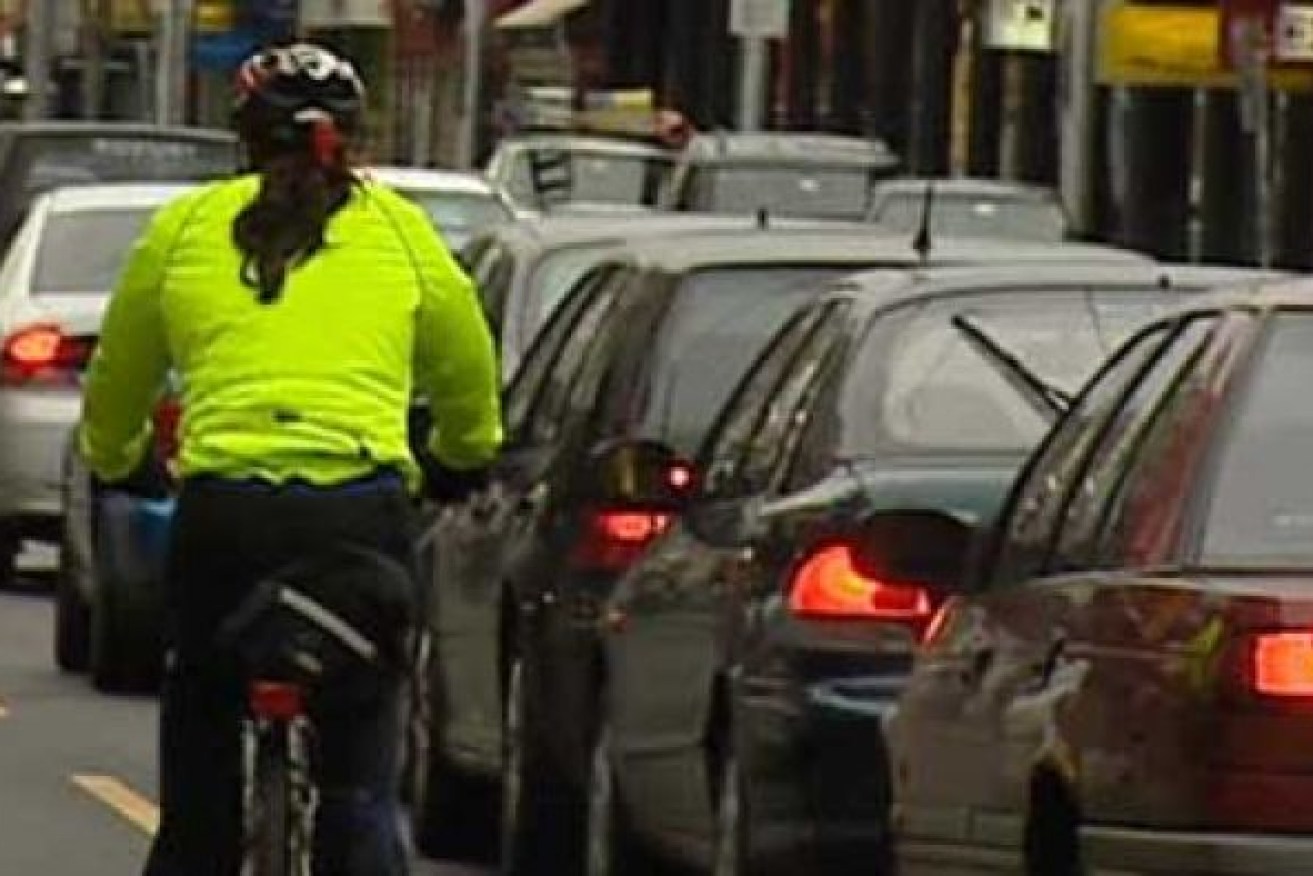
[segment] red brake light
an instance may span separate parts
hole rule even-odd
[[[1253,684],[1256,692],[1263,695],[1282,698],[1313,697],[1313,632],[1284,632],[1257,635],[1254,640],[1252,653],[1253,665]]]
[[[34,382],[71,382],[76,379],[76,375],[89,361],[94,346],[88,339],[68,336],[57,325],[39,324],[23,328],[8,336],[3,343],[3,381],[10,384]]]
[[[795,571],[790,596],[790,608],[796,615],[815,618],[850,618],[900,622],[924,625],[933,616],[934,606],[930,592],[923,586],[882,581],[865,576],[856,569],[850,547],[843,545],[830,545],[813,554]]]
[[[672,514],[656,512],[629,510],[604,510],[592,512],[583,523],[584,530],[572,554],[572,562],[578,568],[594,571],[620,572],[633,563],[648,545],[669,527],[673,519]]]
[[[251,687],[249,693],[249,706],[254,717],[275,720],[290,720],[305,714],[305,706],[301,690],[296,685],[274,682],[255,682]]]

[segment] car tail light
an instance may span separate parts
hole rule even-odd
[[[572,565],[581,570],[617,573],[627,568],[640,556],[647,546],[669,527],[673,519],[672,514],[647,510],[617,509],[604,509],[588,513],[584,521],[582,531],[571,555]]]
[[[857,569],[851,547],[836,543],[815,551],[798,566],[793,576],[789,600],[790,608],[795,615],[808,618],[835,618],[864,619],[902,623],[924,629],[934,614],[935,606],[930,589],[911,583],[884,581],[864,574]]]
[[[1313,698],[1313,632],[1278,632],[1255,635],[1252,645],[1252,684],[1255,692],[1264,696],[1282,698]]]
[[[37,383],[68,384],[76,383],[79,373],[89,361],[95,345],[90,339],[67,335],[59,326],[51,324],[39,324],[23,328],[7,336],[3,343],[3,383],[10,385]]]

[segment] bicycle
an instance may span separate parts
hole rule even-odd
[[[236,655],[247,673],[247,715],[243,724],[243,876],[308,876],[312,873],[315,823],[322,796],[316,780],[314,711],[331,700],[339,705],[352,696],[364,696],[383,674],[395,671],[399,643],[387,644],[387,630],[409,629],[412,610],[409,575],[386,558],[369,551],[344,546],[292,567],[258,586],[220,632],[220,644]],[[335,595],[323,582],[355,574],[356,592],[340,591]],[[361,582],[385,583],[374,589],[358,587]]]

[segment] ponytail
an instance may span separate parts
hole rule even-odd
[[[324,247],[327,222],[348,202],[356,178],[345,161],[344,150],[338,149],[336,159],[325,163],[313,148],[286,149],[257,162],[261,177],[259,194],[235,219],[232,231],[233,241],[242,254],[241,281],[258,292],[260,303],[272,304],[281,294],[290,271],[311,258]]]

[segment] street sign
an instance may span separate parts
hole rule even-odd
[[[732,35],[745,39],[780,39],[788,36],[790,19],[790,0],[731,0],[729,30]]]
[[[1054,52],[1055,44],[1057,3],[1053,0],[990,0],[985,11],[984,41],[988,48],[1007,51],[1027,51],[1049,53]]]

